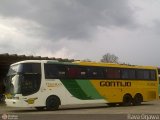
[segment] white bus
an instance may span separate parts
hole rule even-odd
[[[142,101],[147,101],[154,100],[158,98],[158,73],[157,68],[153,67],[143,66],[131,66],[115,64],[100,63],[90,62],[82,62],[68,63],[46,60],[29,60],[25,61],[22,61],[11,65],[5,81],[6,91],[6,99],[5,99],[7,106],[18,107],[34,107],[40,110],[46,109],[49,110],[55,110],[59,108],[59,105],[77,104],[100,103],[106,103],[113,106],[118,104],[128,105],[140,105]]]

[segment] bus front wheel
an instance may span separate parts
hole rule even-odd
[[[58,109],[60,104],[60,100],[59,97],[52,95],[54,96],[49,96],[46,101],[46,109],[49,110],[57,110]]]

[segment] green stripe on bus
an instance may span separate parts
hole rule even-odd
[[[79,85],[83,91],[84,91],[87,96],[93,99],[102,99],[102,97],[95,88],[90,81],[91,80],[76,80]]]
[[[85,100],[89,100],[93,98],[87,97],[87,96],[83,90],[81,88],[76,81],[77,80],[70,80],[66,79],[68,80],[61,80],[61,81],[68,91],[75,97],[79,99]]]
[[[93,86],[90,82],[89,80],[61,80],[61,81],[68,91],[75,97],[79,99],[85,100],[98,99],[102,99],[102,97],[100,95]]]

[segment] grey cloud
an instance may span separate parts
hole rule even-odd
[[[44,33],[42,37],[44,36],[49,38],[49,39],[53,38],[56,39],[63,38],[74,39],[85,38],[89,37],[96,28],[98,26],[102,26],[106,27],[113,26],[119,26],[130,27],[135,25],[133,17],[133,12],[129,6],[127,0],[72,0],[19,0],[13,0],[15,1],[7,0],[2,0],[4,1],[0,1],[0,14],[7,17],[17,17],[34,21],[43,26],[42,32]]]
[[[153,26],[154,29],[152,31],[158,36],[160,37],[160,28],[159,30],[160,26],[160,19],[157,19],[152,22],[154,23]]]

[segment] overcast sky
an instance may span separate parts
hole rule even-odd
[[[89,59],[95,61],[100,61],[100,60],[104,54],[109,53],[114,54],[119,57],[119,61],[132,64],[143,65],[153,65],[160,66],[160,29],[160,0],[0,0],[0,54],[4,53],[15,54],[20,54],[42,56],[67,58],[72,59],[81,59],[79,60]]]

